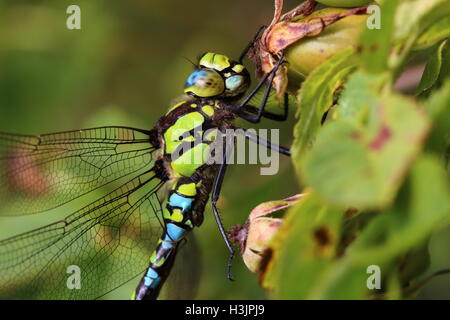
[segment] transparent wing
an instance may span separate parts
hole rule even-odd
[[[98,298],[144,272],[149,263],[149,257],[163,231],[160,223],[161,207],[157,192],[165,182],[156,178],[153,172],[149,171],[134,178],[108,194],[57,222],[29,232],[0,241],[0,298],[55,299],[91,299]]]
[[[163,299],[176,300],[195,299],[198,289],[201,277],[202,268],[201,261],[201,251],[196,238],[193,233],[190,233],[177,251],[177,255],[171,272],[162,290],[161,295]]]
[[[149,136],[151,132],[127,127],[101,127],[89,129],[38,135],[23,135],[4,133],[0,133],[0,215],[16,215],[36,213],[57,207],[109,183],[150,165],[152,161],[152,152],[156,150],[155,146],[151,144]]]

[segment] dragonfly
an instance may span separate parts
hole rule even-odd
[[[0,133],[0,174],[5,182],[0,187],[1,210],[6,215],[28,215],[57,210],[86,197],[88,202],[62,219],[50,224],[0,241],[0,296],[7,298],[25,292],[27,297],[50,299],[97,299],[140,275],[141,279],[131,298],[139,300],[157,298],[172,269],[177,254],[190,231],[202,224],[205,207],[210,198],[214,216],[229,253],[227,265],[227,277],[232,280],[231,267],[234,251],[220,218],[217,205],[233,145],[233,141],[217,138],[234,126],[235,119],[241,118],[251,123],[258,123],[263,117],[282,122],[288,117],[288,96],[284,97],[283,113],[268,112],[266,107],[272,88],[272,82],[279,67],[285,62],[281,56],[271,72],[266,74],[249,93],[251,78],[249,72],[242,62],[255,41],[256,35],[237,60],[233,60],[224,55],[208,52],[200,56],[194,70],[187,79],[184,88],[185,99],[174,104],[151,130],[119,126],[109,126],[37,135]],[[246,131],[245,138],[290,157],[290,150]],[[191,162],[196,155],[210,152],[218,147],[223,151],[224,159],[221,163],[210,163],[209,158]],[[81,280],[80,287],[68,289],[68,265],[80,269]],[[249,104],[259,91],[262,97],[258,107]],[[89,199],[91,193],[107,189],[106,194],[99,198]]]

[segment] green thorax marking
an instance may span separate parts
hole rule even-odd
[[[165,118],[169,119],[174,118],[169,126],[163,131],[164,149],[165,155],[170,155],[172,159],[170,165],[175,176],[182,177],[180,176],[189,177],[193,175],[197,169],[206,164],[212,147],[211,143],[215,141],[218,129],[211,126],[211,121],[219,104],[213,104],[204,102],[197,100],[189,100],[177,104],[171,108]],[[208,130],[208,135],[203,135],[203,130]]]

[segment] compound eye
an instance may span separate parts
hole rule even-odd
[[[226,89],[231,92],[234,92],[239,91],[239,90],[242,86],[244,83],[244,77],[240,75],[234,75],[236,76],[232,76],[226,79]]]
[[[188,78],[185,84],[184,92],[198,97],[211,97],[219,95],[223,93],[225,89],[224,81],[221,75],[215,71],[210,69],[201,69],[193,72]]]

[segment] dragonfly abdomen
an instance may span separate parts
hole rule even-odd
[[[178,246],[188,233],[194,226],[192,219],[192,210],[196,207],[196,202],[201,200],[198,196],[198,188],[199,184],[189,179],[180,179],[173,189],[170,192],[163,214],[165,226],[163,234],[150,258],[150,264],[144,276],[141,280],[132,298],[140,300],[143,299],[155,299],[158,295],[161,288],[171,269]]]

